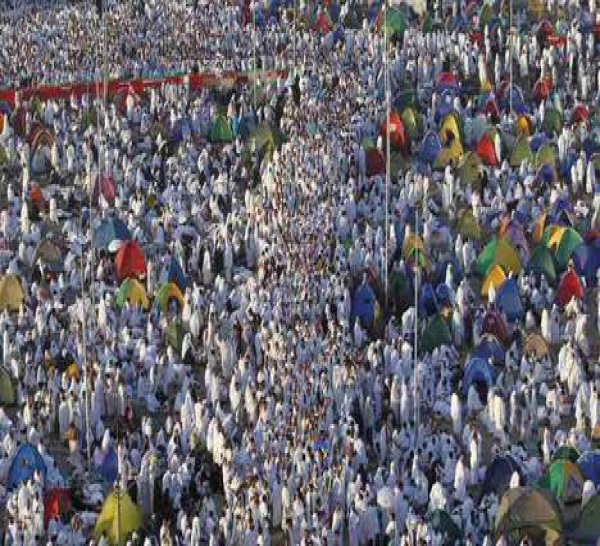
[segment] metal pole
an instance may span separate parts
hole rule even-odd
[[[417,444],[419,428],[419,412],[420,400],[418,383],[419,385],[418,362],[418,330],[419,326],[418,315],[418,282],[420,275],[420,271],[417,256],[417,261],[415,262],[414,283],[414,297],[415,313],[414,336],[414,349],[413,353],[414,357],[414,402],[415,424],[415,448]],[[415,208],[415,237],[418,233],[418,216],[419,218],[418,205]]]
[[[87,350],[87,325],[85,303],[85,289],[84,254],[82,250],[81,259],[81,285],[82,297],[82,353],[83,374],[86,394],[85,401],[86,440],[86,448],[87,462],[89,467],[91,460],[91,431],[90,416],[91,392],[88,373]],[[83,236],[83,231],[82,210],[80,216],[80,231]]]
[[[257,39],[256,32],[256,7],[253,3],[252,21],[253,19],[253,32],[252,36],[253,48],[253,102],[255,114],[256,117],[256,89],[257,67],[257,63],[256,40]]]
[[[509,96],[510,106],[510,112],[511,118],[513,115],[513,56],[514,52],[513,33],[513,0],[510,0],[509,9],[510,7],[509,40],[509,58],[510,66],[509,64],[510,78]]]
[[[297,36],[296,38],[297,26],[297,15],[296,0],[294,0],[293,5],[293,67],[292,65],[293,70],[292,73],[295,78],[296,72],[296,42]]]
[[[390,124],[390,90],[388,49],[387,1],[385,6],[384,39],[384,85],[386,97],[386,164],[385,187],[385,227],[384,280],[384,292],[385,302],[384,306],[385,314],[387,317],[388,305],[389,281],[388,277],[389,257],[389,196],[391,167],[390,160],[390,135],[391,131]]]

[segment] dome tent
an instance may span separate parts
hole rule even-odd
[[[13,490],[23,483],[31,479],[37,471],[40,473],[45,482],[47,471],[46,465],[38,450],[32,445],[27,443],[20,446],[17,450],[10,464],[7,476],[6,486],[9,491]]]
[[[142,525],[142,515],[140,510],[137,505],[133,503],[128,493],[114,491],[106,498],[101,512],[97,519],[94,534],[98,540],[104,533],[109,540],[111,545],[118,546],[123,546],[130,534],[140,529]]]

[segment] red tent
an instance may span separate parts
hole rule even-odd
[[[498,166],[498,159],[496,155],[495,144],[487,133],[481,137],[477,146],[476,152],[482,161],[484,163],[489,166]]]
[[[550,92],[551,87],[549,79],[544,79],[540,78],[536,83],[533,90],[534,98],[539,102],[548,99]]]
[[[573,109],[572,122],[575,123],[588,123],[589,119],[589,113],[585,105],[579,104]]]
[[[438,78],[437,86],[442,88],[447,87],[458,87],[458,81],[456,77],[452,72],[447,71],[441,73]]]
[[[484,113],[487,115],[491,116],[493,120],[499,120],[500,112],[496,100],[491,97],[485,102]]]
[[[402,120],[396,111],[390,113],[389,123],[390,121],[390,142],[392,147],[397,150],[403,150],[406,145],[406,136]],[[387,137],[387,117],[384,117],[381,128],[381,135],[385,140]]]
[[[100,181],[97,177],[93,192],[92,199],[94,203],[98,203],[100,194],[101,194],[107,202],[111,204],[114,203],[115,197],[115,192],[114,181],[112,177],[108,175],[104,175]]]
[[[573,298],[582,299],[584,296],[584,292],[583,287],[577,275],[571,266],[562,278],[556,294],[556,300],[559,305],[566,306]]]
[[[385,158],[381,152],[376,148],[371,148],[366,151],[366,168],[368,177],[385,174]]]
[[[547,39],[554,36],[554,30],[552,25],[549,20],[544,20],[540,25],[539,30],[539,34],[542,39],[542,40]]]
[[[482,326],[482,334],[493,334],[501,343],[506,344],[509,338],[508,327],[501,313],[496,309],[489,309],[484,316]]]
[[[327,17],[324,12],[321,12],[318,17],[313,27],[313,31],[326,34],[330,32],[331,28],[330,29],[330,24]]]
[[[127,241],[121,245],[115,257],[115,265],[117,277],[121,281],[127,278],[144,276],[146,273],[146,265],[143,252],[138,244],[134,241]]]
[[[44,503],[44,522],[46,529],[51,519],[60,519],[71,511],[72,507],[70,495],[67,489],[55,488],[48,491],[45,496]]]

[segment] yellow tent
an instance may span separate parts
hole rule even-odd
[[[450,140],[450,135],[452,135],[455,140],[460,140],[460,135],[459,122],[455,113],[451,112],[445,116],[440,126],[440,138],[443,145],[447,145]]]
[[[24,297],[20,281],[15,275],[6,275],[0,279],[0,310],[18,311],[19,310]]]
[[[137,306],[143,309],[148,309],[149,303],[144,286],[136,279],[132,278],[124,280],[120,287],[117,296],[117,304],[122,307],[126,301],[135,306]]]
[[[461,212],[459,218],[458,229],[461,234],[471,239],[475,239],[479,240],[482,236],[482,231],[480,226],[477,220],[474,216],[471,210],[466,209]]]
[[[536,220],[533,229],[532,238],[535,243],[540,243],[542,239],[544,232],[547,214],[545,213],[541,213]]]
[[[168,282],[162,285],[162,286],[156,295],[155,301],[159,306],[162,312],[166,312],[169,306],[170,301],[175,300],[179,303],[181,309],[183,308],[184,302],[184,297],[179,288],[174,282]]]
[[[534,332],[527,337],[525,342],[523,351],[526,356],[534,356],[538,358],[541,358],[549,354],[549,348],[547,343],[541,335],[540,333]]]
[[[494,264],[489,270],[482,286],[481,291],[481,295],[484,297],[488,297],[490,291],[493,286],[496,291],[502,284],[506,280],[506,276],[504,271],[500,265]]]
[[[516,129],[518,134],[527,136],[531,136],[532,131],[531,127],[532,125],[530,119],[525,115],[521,115],[517,118],[516,125]]]
[[[126,543],[128,535],[140,529],[142,522],[142,515],[140,510],[133,502],[127,493],[118,493],[114,491],[106,498],[101,512],[97,520],[95,528],[95,535],[98,540],[104,533],[112,545],[121,546]]]
[[[434,164],[434,168],[438,169],[442,169],[449,165],[458,166],[463,156],[464,151],[459,139],[454,139],[448,147],[442,148],[435,160]]]

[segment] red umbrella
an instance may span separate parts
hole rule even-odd
[[[559,285],[556,295],[556,300],[559,305],[564,306],[568,304],[573,298],[579,299],[583,299],[584,295],[583,287],[579,278],[571,266],[570,267],[563,277]]]
[[[401,119],[397,112],[395,111],[390,113],[389,123],[390,121],[390,142],[394,149],[399,150],[403,150],[406,145],[406,136],[403,124]],[[384,118],[381,129],[381,134],[384,139],[387,138],[387,118]]]
[[[133,241],[127,241],[121,245],[115,257],[115,267],[117,276],[120,282],[121,281],[127,278],[144,276],[146,272],[146,266],[143,252],[137,242]]]

